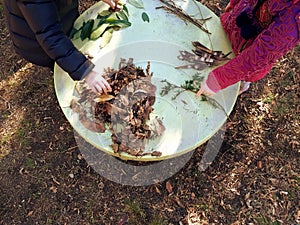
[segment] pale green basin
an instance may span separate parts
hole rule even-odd
[[[164,85],[161,81],[165,79],[169,82],[179,86],[199,71],[190,69],[178,70],[173,67],[187,63],[177,59],[180,50],[192,51],[193,47],[191,42],[196,40],[214,50],[221,50],[226,53],[231,51],[230,44],[219,22],[219,18],[208,9],[199,3],[195,5],[194,1],[184,1],[181,6],[187,13],[201,19],[201,13],[204,18],[211,17],[213,18],[206,22],[207,29],[213,34],[209,35],[192,24],[186,23],[177,17],[160,9],[158,10],[154,8],[161,5],[159,1],[144,1],[145,9],[138,9],[128,4],[129,19],[133,26],[113,33],[113,37],[108,45],[100,50],[101,38],[95,41],[82,41],[78,39],[74,43],[83,52],[88,52],[94,56],[93,60],[97,71],[102,72],[104,68],[110,67],[117,68],[120,58],[133,58],[135,64],[146,68],[147,61],[150,61],[154,84],[157,85],[156,100],[153,113],[161,118],[167,130],[161,137],[147,143],[145,151],[156,150],[163,152],[161,157],[147,156],[140,158],[126,154],[114,154],[110,146],[112,142],[110,137],[111,133],[107,130],[104,134],[95,133],[85,128],[78,119],[78,115],[70,110],[70,102],[73,97],[73,93],[75,82],[62,70],[56,65],[54,75],[55,89],[59,103],[66,117],[75,130],[88,142],[100,150],[124,159],[147,161],[160,160],[177,156],[188,152],[203,144],[216,133],[227,120],[225,113],[221,110],[212,106],[207,102],[202,101],[190,92],[185,92],[172,101],[173,93],[160,97],[160,88]],[[215,97],[229,115],[232,110],[238,94],[239,83],[217,93]],[[95,18],[98,12],[108,7],[99,2],[82,14],[78,19],[75,26],[80,26],[84,20]],[[149,15],[150,23],[144,22],[141,17],[143,11]],[[206,76],[213,68],[208,68],[200,72],[202,76]]]

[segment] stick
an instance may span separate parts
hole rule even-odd
[[[164,6],[156,7],[156,9],[163,9],[172,13],[176,15],[181,18],[190,22],[208,34],[211,34],[207,29],[203,27],[203,24],[198,21],[199,20],[194,19],[186,13],[181,9],[176,6],[169,3],[164,0],[159,0],[163,3],[167,5],[168,6]],[[202,20],[205,22],[207,20],[211,19],[211,17],[207,18]]]

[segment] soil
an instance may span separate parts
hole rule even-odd
[[[245,224],[292,224],[300,224],[300,155],[299,132],[300,66],[299,45],[278,60],[267,77],[251,85],[249,91],[239,96],[234,108],[226,125],[226,130],[223,144],[214,161],[203,171],[201,167],[201,159],[205,145],[195,149],[191,158],[178,172],[167,179],[148,185],[124,185],[101,176],[83,156],[78,147],[79,139],[62,112],[55,95],[52,72],[45,68],[39,67],[25,61],[14,52],[7,29],[1,4],[0,5],[0,58],[1,62],[0,79],[0,153],[1,157],[0,170],[0,224],[119,224],[149,224],[153,225],[190,224],[230,224],[234,225]],[[227,1],[210,0],[202,2],[218,15],[224,10]],[[97,1],[80,1],[81,12]],[[101,165],[107,163],[107,169],[112,159],[103,154]],[[150,165],[150,163],[122,162],[138,167]]]

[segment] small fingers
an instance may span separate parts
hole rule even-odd
[[[107,4],[112,8],[114,7],[114,4],[112,0],[103,0],[101,1]]]
[[[101,81],[100,79],[99,84],[104,92],[106,93],[112,91],[111,87],[107,81],[102,77],[101,76]]]
[[[112,9],[115,9],[115,2],[114,1],[110,1],[109,4]]]
[[[108,92],[106,87],[104,83],[100,82],[102,83],[99,83],[100,88],[101,86],[101,91],[100,89],[99,93],[103,93],[103,91],[106,95],[107,93]]]
[[[107,91],[110,92],[112,91],[111,87],[108,82],[104,79],[103,78],[102,83]]]
[[[197,97],[201,96],[203,94],[203,90],[201,88],[196,94]]]
[[[95,84],[93,88],[92,89],[94,92],[99,93],[101,94],[103,91],[103,89],[100,84]]]
[[[117,9],[118,1],[116,0],[113,0],[109,1],[104,1],[113,9]]]
[[[109,92],[112,91],[112,90],[108,82],[103,78],[104,79],[102,79],[95,84],[95,88],[97,92],[102,93],[104,92],[106,95],[108,91]]]
[[[229,12],[231,10],[231,6],[230,1],[225,8],[225,12]]]
[[[96,92],[97,93],[105,93],[110,92],[112,91],[111,87],[108,82],[107,82],[105,78],[104,78],[99,74],[93,71],[89,73],[86,78],[85,78],[88,84],[92,91]]]

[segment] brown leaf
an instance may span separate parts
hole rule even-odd
[[[28,212],[27,216],[29,216],[29,217],[33,215],[33,211],[29,211],[31,212]]]
[[[295,212],[295,216],[294,214],[296,222],[299,223],[300,223],[300,210],[298,210],[296,214]]]
[[[155,189],[158,194],[162,194],[161,193],[158,187],[156,186],[155,185]]]
[[[126,215],[125,214],[121,220],[119,220],[118,225],[122,225],[126,223],[127,223],[129,218],[127,214]]]
[[[76,100],[72,99],[70,104],[70,108],[76,113],[81,113],[82,110],[80,105]]]
[[[180,207],[185,208],[185,207],[178,197],[176,195],[174,198],[175,201]]]
[[[93,100],[96,102],[103,102],[108,101],[115,98],[115,96],[106,94],[102,95],[100,95],[96,98]]]
[[[98,121],[95,121],[95,125],[97,132],[104,133],[106,129],[104,124]]]
[[[262,169],[262,161],[258,161],[257,164],[258,169]]]
[[[151,156],[161,156],[162,154],[162,152],[157,151],[153,151],[152,153],[151,151]]]
[[[53,193],[57,193],[57,188],[53,186],[51,186],[50,189]]]
[[[83,117],[79,119],[81,120],[80,121],[84,127],[94,132],[98,132],[102,133],[105,132],[105,125],[99,121],[93,121],[87,118],[88,117]]]
[[[169,194],[172,193],[172,189],[173,189],[171,184],[170,181],[167,181],[166,184],[166,188]]]

